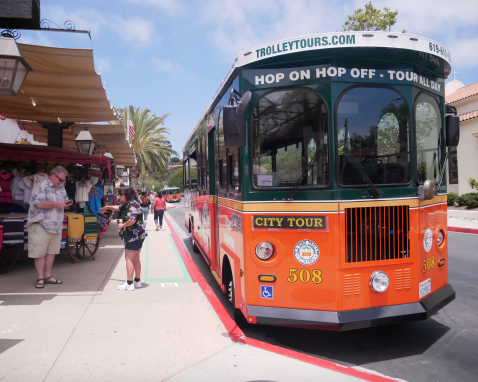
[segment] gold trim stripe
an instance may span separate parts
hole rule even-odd
[[[283,203],[278,202],[270,203],[266,202],[262,203],[251,203],[228,200],[221,198],[217,200],[217,204],[244,212],[287,212],[291,211],[300,212],[307,212],[311,213],[316,211],[327,212],[334,212],[343,211],[347,208],[374,207],[382,207],[407,205],[411,208],[417,208],[445,202],[447,201],[447,195],[440,195],[435,197],[431,200],[422,202],[418,199],[392,200],[372,200],[360,202],[330,202],[290,203],[285,202]],[[214,197],[210,197],[210,201],[215,201]]]
[[[293,211],[302,212],[327,211],[338,212],[338,203],[286,203],[279,203],[243,204],[243,212],[258,212]]]
[[[426,206],[440,203],[447,202],[447,195],[438,195],[433,198],[433,199],[425,201],[420,202],[420,207],[422,207]]]

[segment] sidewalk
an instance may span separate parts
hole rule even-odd
[[[478,234],[478,211],[456,210],[452,209],[448,209],[447,216],[448,230],[454,232],[469,233]]]
[[[197,273],[186,267],[182,259],[185,249],[177,247],[172,236],[177,237],[165,222],[161,231],[154,231],[152,216],[148,219],[148,238],[141,253],[143,288],[131,292],[118,290],[117,286],[125,280],[124,246],[117,235],[116,222],[112,224],[102,240],[95,261],[73,265],[67,255],[58,255],[55,263],[53,275],[64,281],[64,285],[47,285],[44,290],[34,289],[35,275],[33,263],[29,260],[19,262],[10,274],[0,275],[0,380],[5,381],[167,381],[246,381],[250,380],[297,381],[319,380],[332,381],[385,381],[389,379],[316,359],[316,364],[295,359],[293,353],[283,349],[276,352],[267,351],[259,341],[253,346],[233,336],[224,323],[224,317],[219,317],[210,301],[216,296],[209,296]],[[176,224],[169,218],[173,229]]]

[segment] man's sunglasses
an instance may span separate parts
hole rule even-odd
[[[54,174],[52,174],[56,176],[58,180],[62,183],[66,182],[66,179],[63,179],[58,176],[59,175]]]

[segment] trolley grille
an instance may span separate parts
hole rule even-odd
[[[388,206],[386,207],[373,207],[351,208],[345,209],[346,223],[346,262],[349,263],[375,261],[386,260],[390,260],[410,257],[409,226],[409,206]]]

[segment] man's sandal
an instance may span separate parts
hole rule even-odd
[[[44,284],[62,284],[62,281],[61,281],[57,279],[54,281],[48,281],[53,278],[51,276],[44,279]]]
[[[38,278],[35,286],[35,288],[39,289],[43,289],[44,287],[44,283],[39,283],[39,281],[44,281],[44,279],[42,278],[39,279]]]

